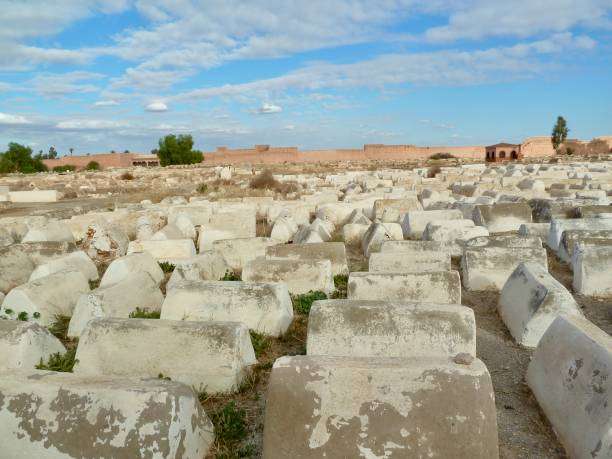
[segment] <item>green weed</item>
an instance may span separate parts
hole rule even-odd
[[[47,370],[61,372],[72,372],[74,366],[77,361],[75,358],[76,352],[76,348],[68,350],[65,354],[56,353],[51,355],[47,363],[43,362],[42,357],[39,364],[34,368],[41,370]]]
[[[319,300],[323,300],[327,299],[327,295],[321,291],[311,291],[305,294],[291,295],[294,311],[299,314],[303,314],[308,315],[310,311],[313,302]]]

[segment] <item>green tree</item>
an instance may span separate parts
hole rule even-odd
[[[47,167],[43,164],[41,159],[37,157],[32,157],[32,148],[11,142],[8,146],[8,150],[4,153],[0,159],[0,173],[9,173],[13,172],[32,173],[46,171]]]
[[[193,140],[191,135],[181,135],[177,136],[172,134],[166,136],[162,139],[159,140],[159,148],[157,152],[161,165],[164,166],[178,164],[193,164],[202,162],[203,156],[201,152],[193,149]]]
[[[88,170],[92,171],[95,170],[99,170],[101,169],[100,164],[96,161],[91,160],[88,164],[87,164],[85,169]]]
[[[58,156],[58,154],[56,150],[52,145],[49,149],[49,151],[47,157],[49,159],[56,159]]]
[[[566,140],[569,132],[566,121],[562,116],[558,116],[555,126],[553,128],[551,139],[554,149],[558,150],[560,145]]]

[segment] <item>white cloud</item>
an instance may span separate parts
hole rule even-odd
[[[262,105],[257,111],[258,114],[273,114],[282,112],[282,107],[274,104],[268,103],[263,103]]]
[[[97,92],[100,88],[92,82],[102,79],[105,76],[99,73],[83,71],[74,71],[61,74],[56,74],[42,73],[37,75],[25,84],[31,86],[39,94],[48,97],[54,97],[85,93]]]
[[[455,7],[451,6],[451,13],[447,25],[430,28],[425,33],[425,38],[433,42],[451,42],[462,39],[469,39],[473,40],[497,36],[526,37],[544,33],[568,31],[576,26],[605,27],[610,27],[611,23],[608,15],[612,7],[610,0],[559,0],[552,2],[548,0],[516,0],[504,2],[493,2],[489,0],[470,0],[457,3]]]
[[[363,87],[382,90],[387,85],[409,84],[423,86],[456,86],[508,81],[529,78],[554,68],[554,63],[544,63],[538,58],[553,53],[567,53],[588,48],[594,44],[586,37],[566,33],[554,35],[544,40],[522,43],[512,46],[470,51],[448,50],[429,52],[381,55],[371,59],[348,64],[317,62],[277,77],[244,83],[202,88],[174,95],[168,99],[186,101],[219,97],[238,97],[244,95],[266,97],[270,94],[277,95],[290,90],[317,91],[322,89]],[[266,113],[265,104],[258,112]]]
[[[296,126],[292,124],[288,124],[283,127],[284,130],[288,131],[292,131],[296,129]]]
[[[0,112],[0,125],[20,125],[31,124],[31,121],[25,117],[20,115],[14,115]]]
[[[97,101],[93,104],[95,107],[99,107],[116,106],[121,104],[118,101],[110,99],[111,100],[101,100]]]
[[[104,130],[128,127],[126,123],[107,120],[85,119],[78,119],[74,120],[66,120],[58,122],[55,127],[61,130]]]
[[[168,110],[168,108],[167,104],[162,101],[156,101],[149,103],[145,108],[146,111],[153,112],[164,112]]]

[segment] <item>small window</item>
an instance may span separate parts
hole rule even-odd
[[[502,150],[499,154],[499,157],[502,159],[504,159],[506,155],[507,154],[503,151]]]

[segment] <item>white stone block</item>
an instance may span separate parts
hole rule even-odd
[[[212,321],[232,321],[245,323],[251,330],[273,336],[280,336],[287,330],[293,319],[293,312],[291,299],[286,285],[281,283],[259,283],[228,281],[185,281],[172,286],[168,291],[162,307],[161,318],[171,320]]]
[[[612,297],[612,245],[608,246],[601,246],[578,243],[574,249],[574,256],[572,261],[573,271],[573,287],[575,292],[586,296],[605,297]]]
[[[70,242],[74,243],[75,241],[74,237],[70,228],[66,223],[58,221],[51,221],[42,226],[31,228],[22,240],[23,243],[30,242],[42,242],[51,241]]]
[[[33,322],[28,322],[12,320],[0,320],[0,369],[3,371],[19,369],[32,370],[41,360],[46,362],[51,355],[55,353],[63,354],[65,349],[61,342],[45,328]],[[0,311],[4,313],[7,311]]]
[[[33,261],[20,247],[14,245],[12,246],[0,248],[0,292],[7,294],[11,289],[27,282],[31,274],[35,268]]]
[[[105,287],[101,287],[80,296],[75,306],[69,326],[68,337],[79,337],[90,320],[94,318],[126,318],[138,309],[150,311],[160,311],[164,298],[157,284],[148,273],[141,271],[135,271],[120,281]]]
[[[120,457],[131,458],[148,457],[152,458],[179,457],[186,459],[199,459],[206,456],[214,440],[213,426],[203,410],[195,392],[184,384],[160,379],[120,379],[106,376],[82,377],[69,373],[32,371],[28,372],[9,372],[0,375],[0,398],[6,402],[0,405],[0,442],[3,456],[7,458],[22,458],[51,459],[80,457],[87,458]]]
[[[247,326],[237,322],[205,322],[141,319],[127,319],[107,318],[90,321],[81,336],[77,350],[74,371],[76,375],[98,375],[124,377],[128,376],[156,378],[161,374],[194,387],[197,391],[204,390],[208,393],[221,393],[235,390],[241,383],[252,365],[256,363],[255,355]]]
[[[11,308],[17,314],[23,311],[27,313],[30,319],[46,327],[54,322],[56,315],[72,316],[73,310],[80,296],[84,293],[89,292],[89,282],[79,271],[60,271],[26,283],[14,288],[8,293],[3,302],[3,309]]]
[[[140,272],[148,273],[158,287],[164,278],[164,274],[157,261],[147,252],[141,253],[134,253],[115,259],[107,268],[100,283],[100,287],[107,287],[111,285],[119,283],[131,275]]]
[[[192,257],[196,255],[195,245],[192,239],[181,239],[179,240],[151,241],[131,241],[128,246],[127,254],[144,252],[149,253],[152,257],[158,261],[176,262],[180,260],[184,260]]]
[[[464,219],[462,213],[456,209],[445,209],[443,210],[411,211],[406,213],[402,222],[402,229],[405,238],[421,239],[424,231],[428,223],[440,220],[445,221]]]
[[[607,458],[612,448],[612,404],[609,403],[612,391],[612,379],[609,372],[612,367],[612,337],[585,319],[574,316],[559,316],[543,335],[528,367],[526,379],[540,406],[556,432],[569,457],[582,458]]]
[[[227,272],[231,272],[232,269],[224,258],[221,253],[209,251],[184,260],[180,260],[177,264],[166,286],[167,290],[171,289],[175,285],[186,280],[192,281],[201,280],[220,280]]]
[[[83,274],[88,281],[95,281],[99,279],[99,276],[97,268],[95,264],[84,251],[76,251],[59,258],[51,260],[44,264],[38,266],[31,274],[29,280],[34,280],[57,272],[66,270],[71,271],[77,271]]]
[[[498,305],[498,312],[516,342],[525,347],[535,348],[544,333],[558,315],[573,315],[582,316],[580,309],[570,292],[561,284],[549,274],[546,268],[536,263],[521,263],[510,276],[502,289]]]
[[[256,237],[252,238],[242,238],[213,241],[213,252],[217,252],[226,260],[229,265],[230,269],[237,273],[241,272],[246,263],[257,258],[265,256],[267,248],[274,246],[279,243],[271,238],[261,237]]]
[[[295,294],[302,294],[311,291],[322,291],[326,293],[331,293],[335,290],[333,279],[331,263],[329,260],[304,260],[282,259],[257,259],[247,263],[244,268],[242,274],[242,280],[249,282],[285,282],[290,293]]]
[[[420,251],[412,253],[390,252],[371,253],[369,260],[369,272],[395,272],[402,273],[417,272],[440,271],[451,271],[451,257],[449,252]]]
[[[307,341],[307,355],[327,355],[357,357],[453,357],[459,353],[466,353],[476,357],[476,324],[472,309],[458,305],[351,300],[326,300],[314,302],[309,315]]]
[[[365,256],[369,257],[371,253],[380,251],[380,247],[383,242],[393,240],[403,240],[403,232],[400,224],[396,223],[373,223],[364,235],[362,242],[362,249]]]
[[[60,199],[57,190],[32,190],[30,191],[15,191],[9,192],[9,197],[11,202],[16,203],[35,203],[56,202]]]
[[[547,270],[547,255],[545,249],[527,248],[481,247],[465,249],[461,262],[461,268],[463,284],[467,290],[476,291],[500,291],[510,276],[520,263],[527,262],[538,263]]]
[[[282,357],[275,362],[268,386],[263,447],[263,459],[291,458],[428,457],[451,458],[490,459],[499,457],[495,403],[490,376],[484,364],[477,359],[468,365],[458,365],[449,359],[415,358],[356,358],[321,356]]]
[[[461,304],[461,285],[458,271],[445,271],[443,272],[409,273],[367,272],[351,272],[348,281],[348,295],[348,299],[436,303],[447,304]]]
[[[279,258],[287,258],[297,260],[328,260],[331,262],[332,274],[337,275],[341,274],[346,275],[349,273],[346,251],[344,243],[340,242],[320,242],[322,243],[299,244],[278,245],[266,248],[266,257],[270,259]]]

